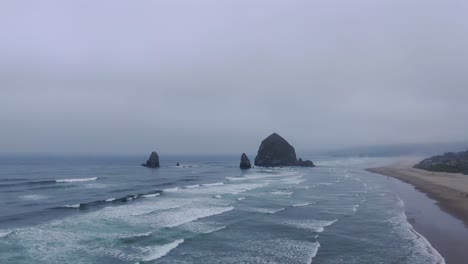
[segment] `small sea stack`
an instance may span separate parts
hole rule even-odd
[[[251,163],[249,159],[245,153],[243,153],[241,157],[240,165],[240,169],[248,169],[252,168]]]
[[[150,168],[160,168],[159,157],[156,151],[153,151],[150,156],[146,163],[141,164],[142,166]]]
[[[257,155],[255,159],[255,166],[266,167],[296,166],[307,167],[313,167],[315,166],[312,161],[308,160],[297,159],[296,154],[294,147],[289,144],[286,140],[276,133],[273,133],[261,142]]]

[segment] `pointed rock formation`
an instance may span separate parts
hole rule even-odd
[[[286,140],[276,133],[274,133],[262,141],[257,155],[255,159],[255,166],[267,167],[290,166],[295,166],[312,167],[314,166],[313,162],[308,160],[304,161],[301,159],[297,159],[294,147],[289,144]]]
[[[252,167],[251,164],[250,160],[249,159],[245,153],[243,153],[241,157],[240,168],[243,169],[250,169]]]
[[[150,168],[159,168],[160,166],[159,161],[159,157],[157,153],[155,151],[151,153],[150,158],[145,162],[147,163],[143,163],[142,166]]]

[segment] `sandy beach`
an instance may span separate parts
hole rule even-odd
[[[449,173],[430,172],[414,168],[412,167],[420,160],[412,158],[413,159],[407,159],[388,166],[367,169],[367,171],[393,177],[413,185],[417,189],[426,194],[431,198],[437,201],[441,209],[451,214],[462,221],[468,226],[468,175]]]
[[[413,168],[413,165],[422,160],[415,158],[407,158],[391,165],[380,167],[367,169],[367,171],[391,177],[400,180],[409,184],[436,202],[436,204],[442,211],[433,208],[426,202],[416,194],[397,182],[389,183],[405,202],[408,218],[416,230],[425,236],[436,248],[443,256],[448,264],[466,263],[466,246],[468,242],[468,175],[431,172]],[[444,217],[443,212],[447,213]]]

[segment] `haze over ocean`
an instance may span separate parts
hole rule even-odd
[[[458,0],[291,0],[161,0],[155,1],[95,0],[20,0],[0,2],[0,263],[25,264],[213,263],[350,264],[400,263],[415,264],[466,264],[468,236],[468,177],[436,172],[442,169],[467,172],[468,153],[428,157],[448,151],[466,151],[468,147],[468,73],[468,1]],[[417,170],[412,166],[425,158],[425,170]]]

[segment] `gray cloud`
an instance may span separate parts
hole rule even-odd
[[[301,150],[345,146],[466,140],[468,110],[466,103],[468,96],[468,25],[466,1],[405,0],[317,1],[108,1],[3,1],[0,5],[0,120],[2,127],[0,150],[4,152],[84,152],[145,153],[153,149],[166,153],[227,153],[254,152],[262,138],[275,131],[283,135]]]

